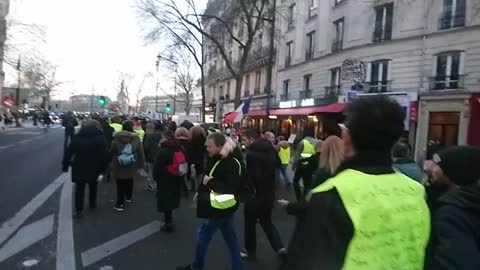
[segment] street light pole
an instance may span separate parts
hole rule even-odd
[[[16,91],[16,109],[17,107],[16,127],[21,127],[20,118],[20,117],[19,113],[21,108],[20,105],[20,96],[21,78],[21,56],[19,56],[17,67],[18,73],[18,83]]]

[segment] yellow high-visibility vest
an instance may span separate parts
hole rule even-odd
[[[308,199],[320,192],[336,189],[354,226],[353,238],[349,244],[342,269],[349,270],[396,269],[422,270],[424,266],[425,249],[429,240],[430,230],[430,215],[425,199],[425,191],[422,185],[401,174],[397,173],[378,175],[369,175],[356,170],[348,169],[315,188],[308,194]]]
[[[222,194],[211,191],[210,194],[210,203],[213,208],[224,210],[235,206],[237,203],[236,199],[234,194]],[[209,174],[210,177],[212,177],[213,173],[222,160],[220,158],[214,165],[211,170]],[[234,158],[234,159],[237,163],[239,167],[239,175],[241,175],[241,164],[238,160]]]
[[[280,147],[280,149],[278,153],[282,165],[288,165],[290,161],[291,156],[291,152],[290,147],[286,148]]]
[[[301,155],[301,159],[309,158],[310,157],[315,154],[314,145],[311,144],[308,140],[304,139],[303,141],[302,139],[303,147]]]
[[[134,129],[134,131],[139,137],[142,142],[143,140],[145,135],[145,131],[143,129],[139,128],[140,129]]]
[[[109,125],[114,129],[115,132],[119,132],[122,131],[123,127],[121,124],[116,123],[113,123]]]

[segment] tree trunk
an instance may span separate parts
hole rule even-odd
[[[186,95],[185,102],[186,100],[185,109],[185,113],[188,117],[190,114],[191,106],[191,102],[190,93],[192,92],[187,92]]]
[[[236,83],[235,94],[235,101],[234,105],[235,109],[239,107],[241,103],[241,94],[243,79],[243,72],[240,72],[235,78]]]
[[[206,114],[205,116],[206,109],[205,111],[206,103],[205,86],[205,82],[203,66],[201,68],[201,85],[202,103],[201,112],[202,122],[205,122],[206,120]]]

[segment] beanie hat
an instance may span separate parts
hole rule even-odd
[[[457,146],[448,148],[434,155],[433,159],[441,168],[446,176],[454,183],[460,186],[464,186],[472,184],[479,180],[480,180],[480,170],[477,168],[480,164],[480,147],[466,146]]]

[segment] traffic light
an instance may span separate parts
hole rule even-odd
[[[101,106],[105,106],[106,104],[106,97],[104,96],[100,96],[98,100],[98,101]]]
[[[167,102],[165,109],[165,113],[170,113],[171,111],[171,105],[168,103]]]

